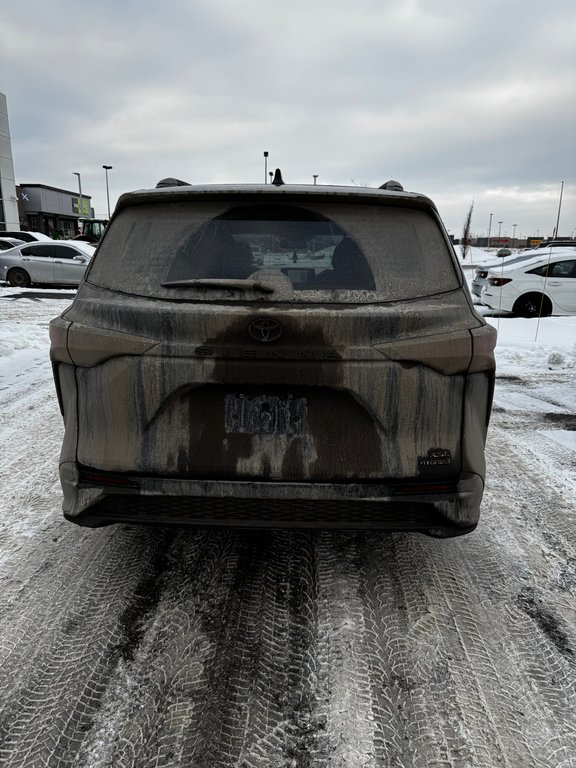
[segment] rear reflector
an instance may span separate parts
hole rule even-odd
[[[140,487],[137,481],[129,477],[118,474],[102,473],[91,471],[80,470],[78,480],[80,484],[94,485],[99,486],[134,488]]]
[[[392,492],[392,495],[403,495],[407,494],[422,495],[433,493],[457,493],[457,482],[444,482],[442,483],[420,483],[395,486]]]

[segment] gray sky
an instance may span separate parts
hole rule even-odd
[[[87,5],[69,0],[29,0],[24,4],[6,0],[0,10],[0,90],[7,95],[16,180],[77,190],[75,171],[81,172],[83,193],[90,195],[97,214],[106,214],[105,164],[114,166],[109,175],[111,206],[123,191],[152,186],[162,177],[173,176],[195,183],[264,181],[263,150],[269,151],[269,169],[281,167],[286,182],[327,183],[377,186],[394,177],[408,190],[428,194],[437,204],[448,229],[458,237],[469,206],[474,200],[473,233],[486,234],[492,212],[492,234],[530,234],[551,235],[556,223],[561,182],[565,182],[559,234],[571,236],[576,230],[576,3],[572,0],[290,0],[102,0]]]

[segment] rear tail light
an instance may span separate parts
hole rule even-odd
[[[513,280],[510,278],[504,278],[492,277],[488,279],[489,285],[496,287],[501,287],[511,282]]]
[[[483,279],[487,277],[488,272],[486,270],[482,270],[478,269],[475,271],[475,275],[477,278],[481,278]]]
[[[473,349],[472,361],[468,372],[471,373],[495,369],[494,352],[497,339],[497,330],[491,325],[487,325],[472,329],[470,331],[472,339]]]
[[[66,321],[59,317],[51,321],[49,328],[49,334],[51,343],[50,352],[50,357],[53,363],[61,362],[69,364],[73,362],[68,352],[67,341],[68,331],[72,322]]]
[[[470,332],[466,330],[452,333],[398,341],[391,343],[374,345],[374,349],[387,358],[393,361],[421,364],[446,375],[450,375],[467,372],[472,356],[472,346]]]
[[[122,332],[75,323],[57,318],[50,323],[49,330],[51,342],[50,356],[53,362],[61,362],[89,367],[99,364],[114,357],[129,355],[142,355],[161,343],[159,340]]]

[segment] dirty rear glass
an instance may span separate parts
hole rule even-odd
[[[442,234],[434,218],[423,210],[366,204],[318,203],[302,205],[232,205],[219,201],[140,205],[125,209],[113,220],[94,260],[88,278],[93,284],[138,295],[167,299],[257,301],[365,302],[410,299],[456,289],[459,279]]]

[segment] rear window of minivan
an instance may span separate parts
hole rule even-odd
[[[218,201],[143,204],[123,209],[111,222],[86,278],[90,283],[131,294],[164,299],[262,301],[263,293],[249,289],[254,282],[270,286],[266,300],[321,302],[367,302],[402,300],[437,294],[459,288],[460,280],[455,261],[437,221],[426,210],[359,203],[256,204]]]

